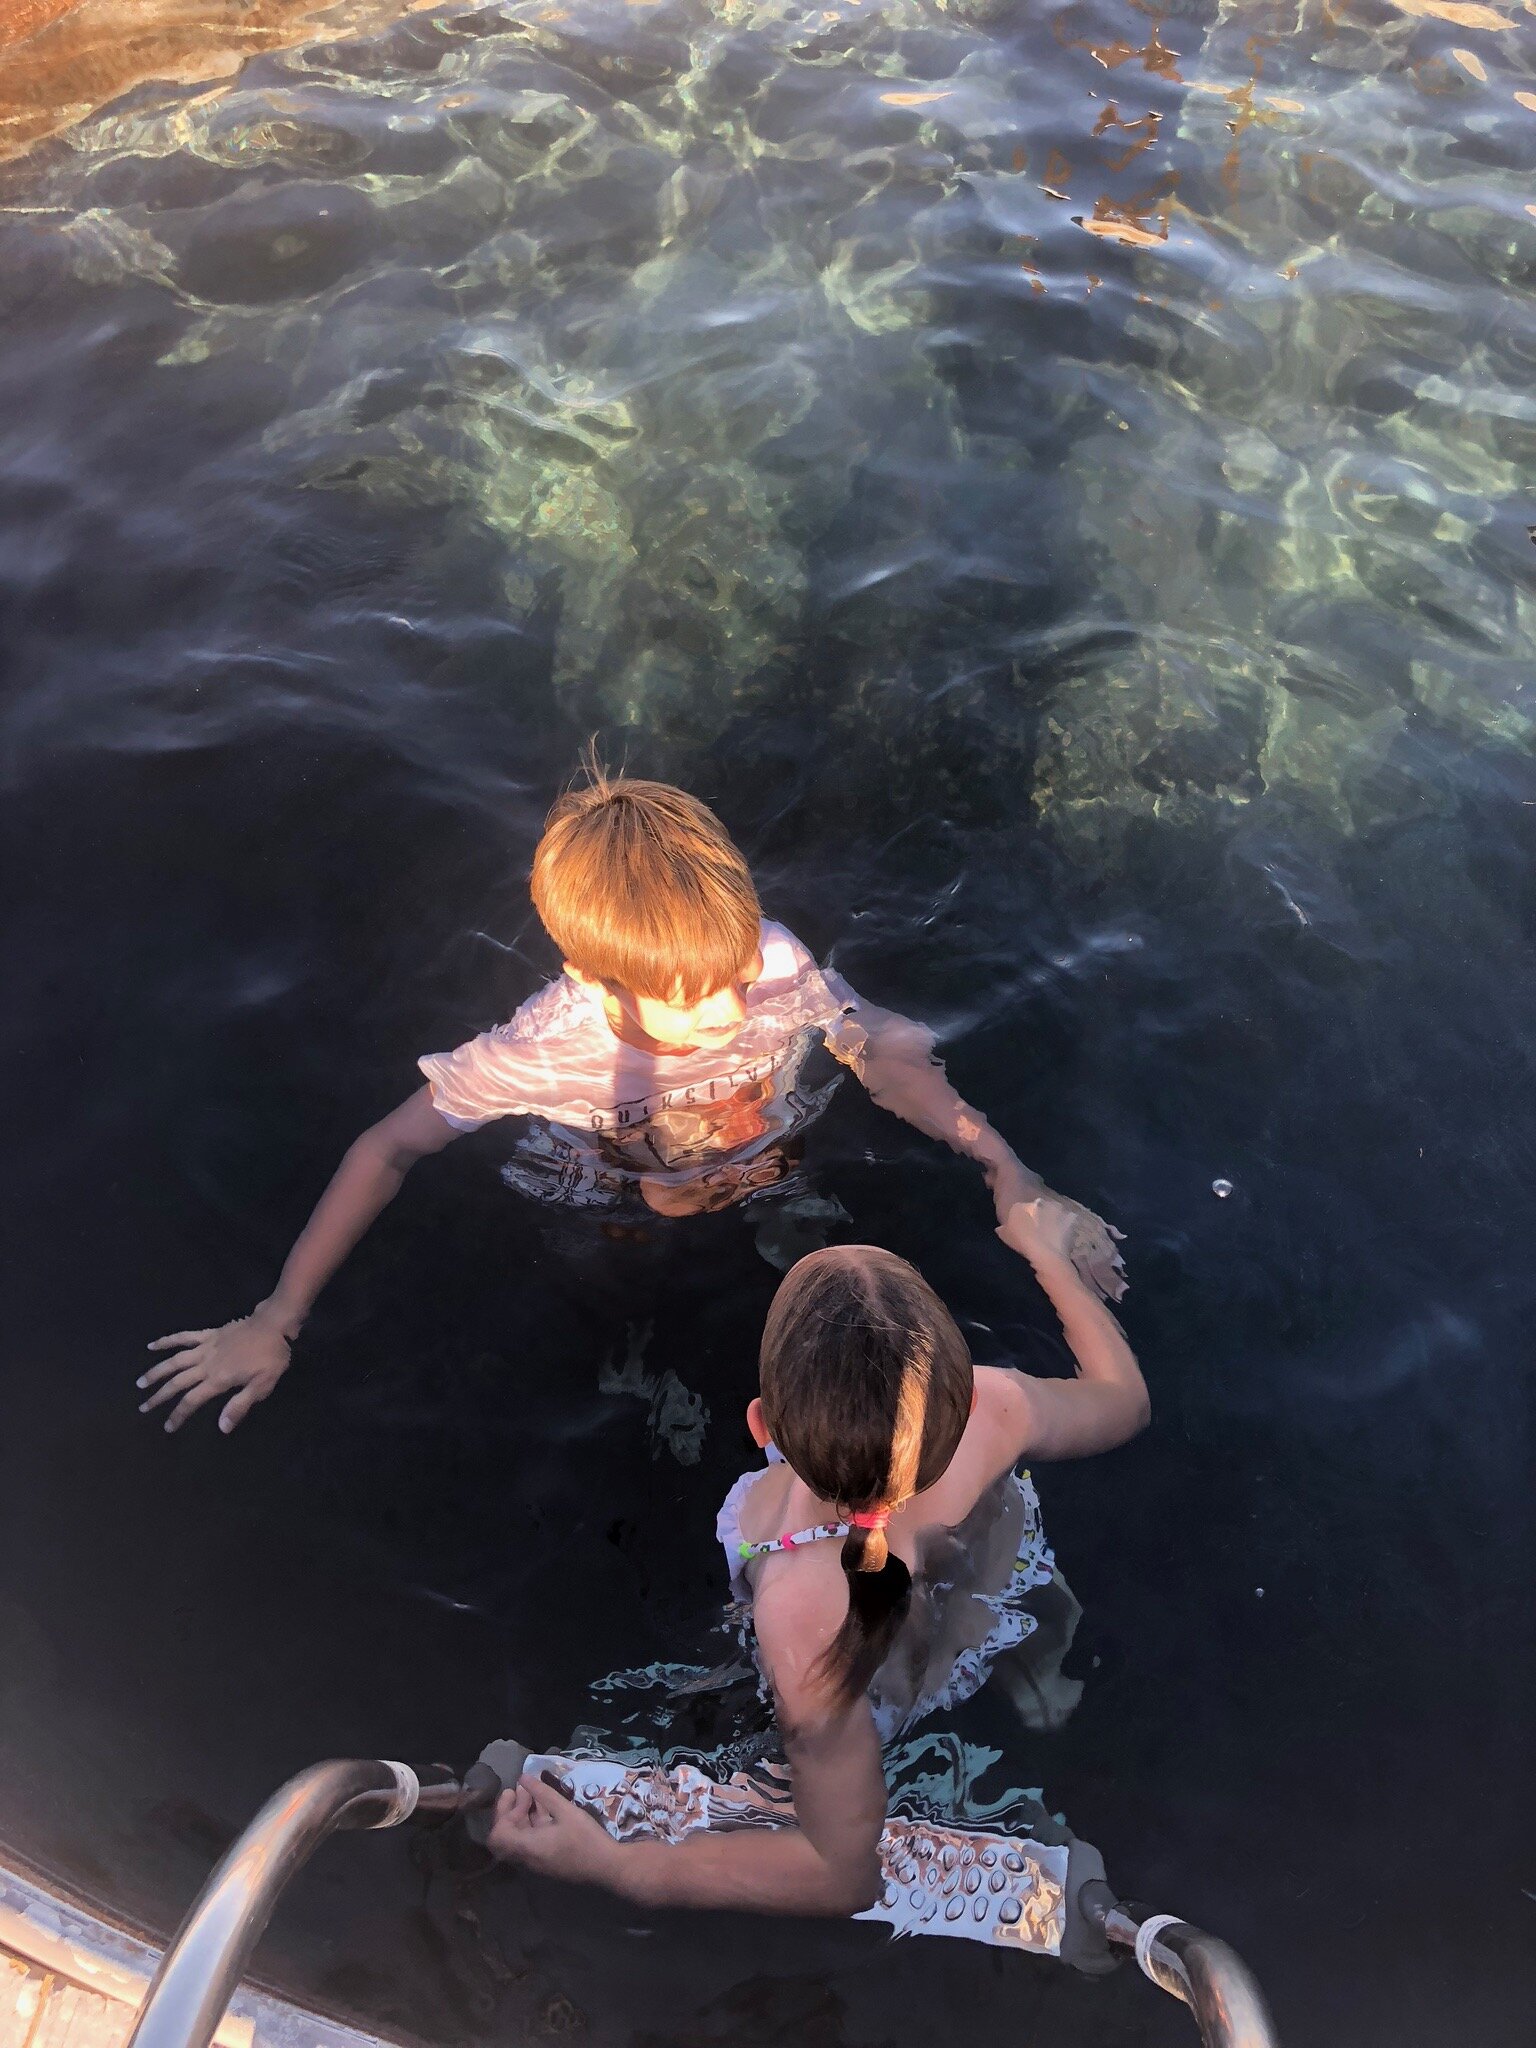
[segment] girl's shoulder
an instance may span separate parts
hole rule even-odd
[[[1024,1377],[1018,1368],[1006,1364],[977,1365],[973,1368],[976,1393],[976,1416],[989,1421],[1011,1418],[1022,1413],[1027,1400]]]
[[[742,1491],[739,1501],[739,1523],[741,1539],[748,1542],[768,1541],[781,1536],[787,1526],[783,1517],[793,1477],[787,1465],[775,1463],[764,1467]]]
[[[974,1367],[975,1406],[961,1444],[970,1477],[994,1476],[1005,1471],[1028,1454],[1033,1417],[1026,1377],[1012,1366],[988,1365]]]

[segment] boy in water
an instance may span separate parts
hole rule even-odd
[[[981,1165],[1003,1220],[1012,1206],[1043,1187],[988,1123],[950,1088],[925,1028],[865,1002],[782,927],[764,919],[746,863],[714,814],[698,800],[665,784],[599,775],[555,803],[534,857],[531,892],[538,915],[563,956],[563,972],[496,1029],[419,1063],[427,1084],[352,1144],[289,1255],[273,1293],[246,1316],[216,1329],[175,1333],[149,1346],[170,1355],[139,1378],[143,1413],[172,1404],[164,1428],[173,1432],[202,1407],[222,1400],[219,1428],[227,1433],[275,1388],[319,1294],[419,1160],[496,1118],[527,1118],[504,1177],[535,1199],[604,1214],[610,1233],[623,1234],[623,1216],[681,1216],[719,1209],[787,1180],[804,1130],[837,1085],[802,1091],[800,1074],[817,1037],[862,1080],[876,1102]],[[1124,1285],[1110,1230],[1077,1206],[1072,1256],[1101,1292],[1118,1297]]]

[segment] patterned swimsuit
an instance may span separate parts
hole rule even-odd
[[[948,1661],[941,1680],[904,1702],[897,1687],[882,1685],[893,1659],[877,1674],[869,1695],[883,1744],[891,1805],[879,1846],[882,1886],[878,1903],[855,1917],[884,1924],[895,1933],[962,1937],[1056,1956],[1065,1932],[1070,1839],[1028,1794],[1010,1794],[977,1810],[967,1793],[974,1747],[945,1732],[908,1739],[917,1722],[968,1699],[981,1688],[1000,1655],[1034,1635],[1040,1620],[1026,1603],[1038,1589],[1062,1586],[1041,1526],[1038,1497],[1027,1472],[1001,1482],[1021,1502],[1021,1531],[1008,1581],[997,1593],[964,1589],[993,1615],[990,1629]],[[525,1768],[552,1771],[616,1839],[681,1842],[694,1833],[796,1825],[788,1767],[768,1761],[735,1768],[727,1756],[654,1749],[640,1762],[584,1749],[533,1757]],[[716,1530],[725,1549],[744,1643],[754,1649],[746,1566],[757,1557],[843,1536],[847,1525],[834,1522],[755,1544],[742,1539],[739,1508],[760,1471],[743,1474],[720,1509]],[[661,1674],[616,1674],[597,1690],[610,1691],[657,1683]],[[688,1667],[666,1667],[666,1682],[687,1682]]]
[[[891,1659],[873,1679],[869,1694],[882,1744],[889,1744],[937,1711],[953,1708],[974,1695],[986,1681],[998,1656],[1025,1641],[1040,1624],[1026,1603],[1032,1590],[1052,1584],[1056,1561],[1044,1535],[1038,1498],[1029,1472],[1023,1470],[1003,1483],[1017,1494],[1021,1509],[1021,1528],[1015,1556],[1006,1583],[995,1593],[967,1587],[968,1595],[991,1611],[992,1624],[980,1642],[958,1650],[943,1673],[907,1700],[892,1681]],[[716,1534],[726,1554],[733,1598],[750,1639],[751,1588],[745,1570],[752,1559],[846,1536],[848,1523],[827,1523],[755,1544],[742,1539],[740,1516],[745,1497],[762,1472],[743,1473],[731,1490],[717,1515]],[[958,1589],[951,1583],[941,1583],[936,1591],[953,1597]],[[772,1445],[767,1453],[771,1465],[784,1462]]]

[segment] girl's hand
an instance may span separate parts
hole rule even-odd
[[[613,1861],[621,1848],[597,1819],[576,1803],[551,1775],[523,1775],[516,1787],[501,1794],[486,1845],[498,1858],[570,1882],[595,1884],[612,1883]]]
[[[1038,1269],[1042,1262],[1069,1260],[1082,1280],[1104,1299],[1119,1300],[1128,1286],[1118,1246],[1124,1235],[1082,1205],[1043,1188],[1032,1196],[1013,1200],[1004,1212],[1004,1189],[998,1189],[998,1205],[1001,1218],[997,1235]]]
[[[177,1402],[163,1426],[172,1434],[200,1408],[229,1394],[218,1425],[224,1434],[232,1430],[256,1403],[268,1397],[290,1363],[290,1343],[284,1332],[257,1310],[250,1316],[214,1329],[181,1332],[156,1340],[147,1348],[174,1354],[137,1379],[139,1389],[156,1388],[151,1398],[141,1403],[140,1413],[148,1413],[171,1401]]]

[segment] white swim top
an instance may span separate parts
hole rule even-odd
[[[503,1173],[510,1184],[541,1199],[604,1208],[632,1197],[642,1176],[684,1183],[706,1177],[728,1160],[736,1171],[771,1153],[821,1112],[837,1082],[802,1091],[800,1073],[819,1035],[844,1063],[855,1064],[864,1036],[851,1021],[859,999],[835,974],[824,974],[806,948],[784,926],[764,921],[761,927],[762,972],[745,994],[747,1021],[729,1046],[670,1055],[649,1053],[619,1040],[608,1023],[600,994],[563,975],[530,997],[509,1021],[455,1049],[420,1059],[437,1113],[462,1132],[496,1119],[521,1115],[532,1120]]]

